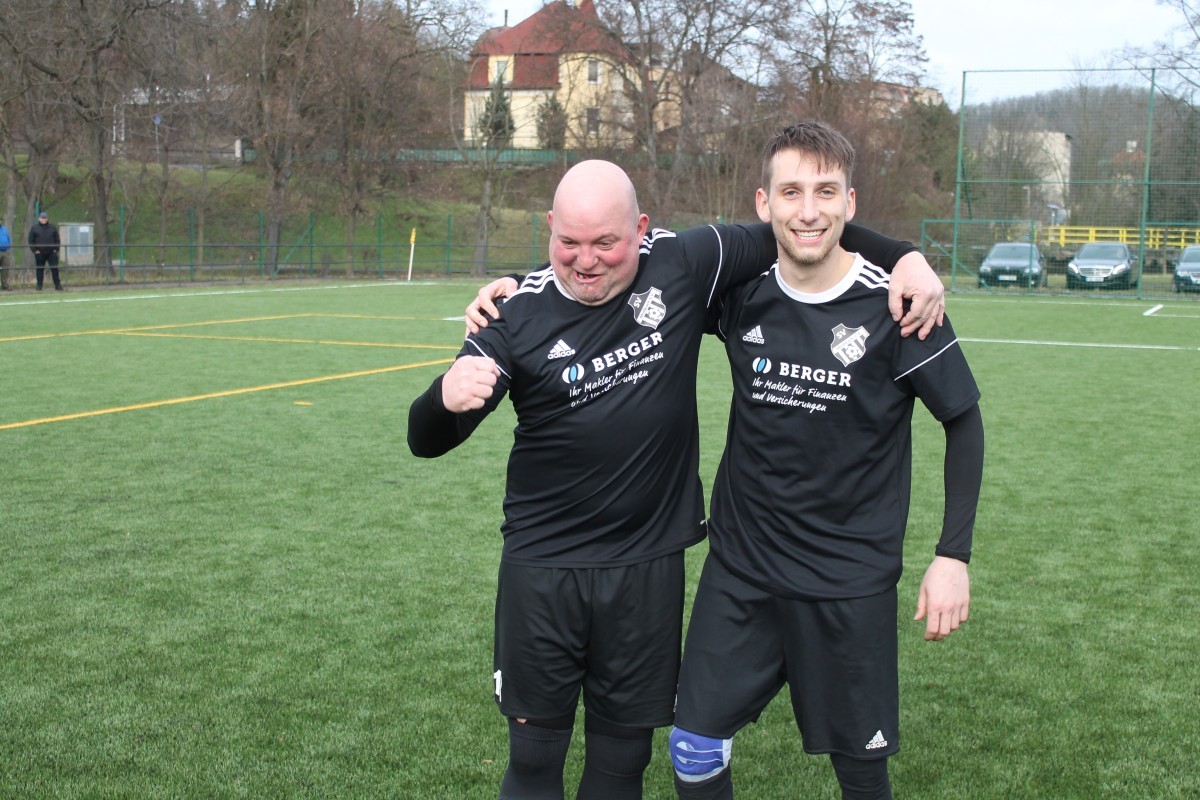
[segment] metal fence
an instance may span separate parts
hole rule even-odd
[[[189,233],[184,242],[138,243],[121,239],[111,243],[91,242],[88,248],[70,247],[65,237],[60,252],[60,273],[68,286],[141,285],[302,279],[464,277],[472,275],[476,262],[485,264],[488,276],[527,271],[547,260],[548,234],[543,215],[509,213],[492,232],[484,249],[475,242],[476,220],[464,216],[422,221],[419,226],[378,216],[368,224],[359,227],[352,246],[336,221],[310,215],[303,226],[287,228],[273,252],[260,223],[257,241],[206,242]],[[10,288],[21,289],[35,285],[35,271],[23,246],[16,246],[0,263]],[[60,233],[79,224],[60,223]]]
[[[1184,247],[1200,245],[1200,109],[1193,101],[1200,72],[1109,70],[1024,70],[964,72],[959,110],[959,137],[952,217],[923,221],[920,245],[955,292],[1098,293],[1103,290],[1133,297],[1166,296],[1181,288],[1200,288],[1177,280],[1174,271]],[[548,239],[544,213],[494,211],[487,248],[478,246],[475,214],[441,217],[376,217],[359,223],[352,246],[346,243],[345,223],[328,214],[289,219],[277,249],[267,245],[263,213],[258,214],[257,235],[247,214],[197,233],[193,213],[174,225],[177,242],[160,244],[146,231],[128,232],[121,217],[118,242],[92,242],[92,261],[65,252],[63,268],[68,285],[139,284],[269,280],[283,278],[347,278],[468,277],[482,270],[487,275],[524,272],[546,260]],[[21,289],[33,283],[27,252],[3,259],[8,286]],[[656,227],[681,227],[711,220],[654,218]]]
[[[1111,290],[1138,297],[1168,295],[1185,286],[1174,280],[1174,268],[1184,247],[1200,244],[1200,114],[1187,87],[1200,81],[1200,71],[1073,70],[966,72],[963,77],[954,217],[923,222],[922,247],[949,277],[953,291],[1084,293]]]
[[[59,222],[62,244],[59,270],[67,286],[150,285],[309,279],[329,280],[346,279],[471,278],[476,264],[483,264],[486,277],[527,272],[547,261],[549,237],[545,214],[498,210],[494,214],[486,248],[476,243],[476,215],[467,214],[415,220],[389,219],[379,215],[358,226],[353,246],[347,244],[343,221],[311,213],[304,219],[291,219],[274,254],[266,238],[264,213],[258,213],[258,233],[254,241],[204,242],[188,224],[195,215],[185,211],[183,242],[149,243],[122,238],[110,243],[87,241],[87,247],[71,245],[71,233],[87,223]],[[9,288],[27,289],[36,283],[28,247],[14,242],[14,249],[0,261]],[[654,222],[659,227],[687,226],[712,220],[696,218],[665,218]]]

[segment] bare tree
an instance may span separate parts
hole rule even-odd
[[[57,90],[55,99],[67,106],[81,125],[84,155],[89,165],[94,240],[97,244],[97,263],[111,268],[108,203],[111,182],[113,114],[123,103],[131,87],[129,36],[139,17],[157,12],[170,0],[48,0],[36,8],[38,15],[14,42],[32,68],[50,80]],[[55,19],[56,25],[45,24],[47,19]]]
[[[130,209],[135,212],[142,185],[147,181],[149,165],[153,162],[157,169],[156,189],[159,224],[159,265],[169,260],[166,249],[171,181],[171,153],[184,139],[186,132],[183,122],[194,94],[197,78],[188,70],[194,63],[190,49],[190,33],[200,26],[194,18],[196,9],[188,1],[173,0],[156,14],[144,16],[131,28],[127,37],[131,77],[129,88],[116,113],[115,128],[120,133],[113,145],[127,161],[141,164],[135,181],[122,192],[131,204]],[[114,181],[122,181],[121,172],[114,172]]]
[[[675,137],[675,161],[679,166],[674,180],[675,194],[691,198],[693,209],[708,218],[754,219],[754,191],[760,185],[762,146],[772,132],[774,117],[763,93],[755,83],[714,67],[706,71],[697,82],[689,100],[689,107],[703,111],[694,115],[688,130]]]
[[[0,71],[0,147],[8,176],[5,203],[5,218],[15,242],[20,242],[36,218],[38,207],[55,182],[65,146],[69,126],[62,86],[42,68],[44,54],[36,41],[27,35],[28,29],[44,23],[44,10],[39,6],[21,3],[17,0],[0,0]],[[11,266],[32,265],[32,256],[27,248],[15,246],[10,259]],[[17,156],[22,150],[26,156],[23,169]],[[24,206],[19,219],[16,209],[23,198]]]
[[[320,76],[321,65],[314,55],[326,15],[325,4],[336,4],[336,0],[242,0],[226,7],[226,13],[235,14],[238,22],[231,27],[232,39],[226,53],[230,55],[227,76],[233,91],[233,108],[241,127],[251,138],[258,163],[264,171],[268,185],[266,269],[278,269],[282,234],[288,208],[288,190],[298,160],[314,139],[305,117],[311,110]]]
[[[855,120],[879,114],[875,102],[880,84],[889,83],[916,86],[924,70],[925,57],[921,37],[914,34],[911,7],[907,0],[881,0],[872,3],[861,0],[787,0],[787,9],[773,21],[771,28],[777,42],[771,51],[782,93],[802,113],[848,129]]]
[[[680,157],[698,132],[698,126],[708,113],[707,105],[697,105],[697,100],[707,93],[698,90],[705,78],[714,73],[734,74],[734,67],[753,62],[752,51],[760,43],[758,33],[778,11],[778,0],[752,0],[733,4],[719,0],[636,0],[622,4],[612,4],[605,19],[628,50],[626,90],[632,101],[636,140],[645,153],[649,168],[650,195],[655,208],[661,212],[669,210],[686,161]],[[658,169],[665,149],[673,155],[665,172]],[[671,129],[674,142],[664,148],[663,131]]]
[[[22,99],[28,88],[28,76],[15,49],[7,46],[0,48],[0,153],[3,157],[6,176],[3,218],[0,222],[8,227],[14,245],[9,254],[0,254],[0,290],[12,289],[12,275],[19,262],[18,255],[23,249],[18,246],[23,226],[17,223],[15,215],[20,191],[25,182],[17,157],[17,137],[23,121]],[[7,20],[9,8],[0,6],[3,10],[0,25]],[[7,40],[1,32],[0,36]]]
[[[204,0],[194,3],[190,0],[180,0],[187,10],[182,16],[181,30],[186,44],[180,54],[182,80],[186,101],[179,109],[178,126],[185,130],[200,169],[200,188],[192,197],[196,212],[195,231],[198,261],[204,263],[207,234],[206,213],[215,189],[210,184],[210,175],[213,162],[214,142],[224,140],[229,146],[241,131],[231,131],[228,126],[230,85],[222,69],[226,46],[230,37],[228,33],[229,19],[221,12],[216,0]]]
[[[236,27],[239,22],[238,14],[219,0],[173,0],[177,8],[171,20],[178,43],[159,50],[146,42],[147,51],[161,54],[172,63],[162,71],[172,78],[170,104],[162,118],[168,134],[189,151],[190,162],[199,167],[199,188],[191,191],[189,199],[195,212],[194,235],[198,262],[204,262],[207,237],[206,214],[214,196],[224,188],[225,182],[211,182],[212,167],[221,160],[228,161],[238,155],[238,143],[247,132],[240,121],[243,117],[234,105],[237,64],[229,55],[238,42]]]
[[[357,223],[367,210],[367,200],[380,174],[387,169],[388,157],[400,147],[405,112],[419,114],[419,107],[406,89],[405,77],[412,78],[411,65],[418,47],[408,20],[385,3],[335,7],[325,22],[325,33],[318,45],[316,55],[323,67],[315,89],[310,118],[314,123],[315,148],[325,154],[309,162],[308,171],[318,178],[328,178],[346,222],[345,273],[353,274]]]
[[[1156,0],[1159,4],[1173,8],[1178,11],[1181,18],[1174,30],[1169,32],[1173,37],[1159,41],[1151,48],[1126,48],[1122,55],[1124,60],[1148,73],[1151,70],[1162,71],[1161,82],[1157,81],[1160,90],[1195,107],[1200,104],[1200,28],[1200,4],[1194,0]]]
[[[312,58],[318,73],[305,114],[314,156],[296,165],[298,173],[330,192],[345,223],[346,273],[353,274],[358,225],[372,202],[407,165],[395,158],[402,149],[428,143],[431,139],[444,140],[446,127],[452,123],[444,116],[442,99],[448,82],[456,86],[462,70],[447,67],[460,59],[471,29],[467,22],[480,16],[474,4],[460,0],[371,0],[329,5],[323,20],[323,33],[315,43]]]

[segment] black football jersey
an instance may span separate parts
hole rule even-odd
[[[642,243],[639,267],[633,284],[620,296],[598,307],[581,304],[561,291],[549,266],[527,276],[518,291],[505,302],[500,317],[466,342],[461,353],[494,357],[501,373],[496,392],[481,413],[491,411],[508,393],[518,418],[507,474],[503,558],[511,564],[581,566],[632,564],[682,550],[705,536],[703,493],[698,473],[699,443],[696,407],[696,366],[707,312],[718,294],[761,273],[774,259],[774,241],[762,226],[704,226],[683,231],[651,230]]]
[[[870,596],[894,586],[900,578],[903,540],[909,505],[911,466],[911,414],[918,396],[937,420],[950,420],[976,403],[979,392],[949,321],[921,342],[915,335],[903,339],[887,308],[888,274],[859,257],[840,284],[820,294],[802,294],[784,284],[777,267],[720,299],[718,334],[726,344],[734,387],[726,449],[714,484],[709,532],[712,551],[734,574],[767,591],[804,600]]]

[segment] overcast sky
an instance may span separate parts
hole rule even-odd
[[[942,91],[953,108],[959,105],[964,71],[1003,70],[1045,70],[1105,67],[1111,54],[1126,45],[1149,47],[1157,40],[1169,38],[1169,29],[1183,19],[1180,13],[1150,0],[1008,0],[998,3],[969,0],[910,0],[917,33],[923,36],[928,57],[928,84]],[[1063,86],[1069,81],[1065,74],[982,75],[968,75],[968,100],[975,101]],[[510,26],[528,17],[543,5],[542,0],[487,0],[490,25],[502,25],[506,8]]]

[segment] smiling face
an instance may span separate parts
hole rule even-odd
[[[630,286],[636,276],[639,262],[639,247],[649,221],[647,216],[639,213],[634,189],[626,174],[616,165],[602,161],[585,161],[569,170],[560,183],[556,192],[553,209],[547,217],[551,233],[549,256],[558,283],[569,296],[586,305],[600,305],[612,299]]]
[[[769,161],[769,185],[756,191],[756,204],[760,220],[771,223],[779,248],[780,267],[785,276],[803,273],[809,275],[837,267],[845,261],[839,243],[846,222],[853,218],[855,210],[855,193],[847,184],[846,170],[838,165],[822,164],[816,155],[792,148],[785,148],[775,153]]]

